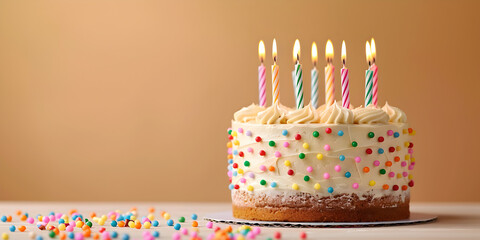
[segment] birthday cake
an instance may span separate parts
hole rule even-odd
[[[230,185],[234,218],[254,220],[309,222],[355,222],[382,221],[406,219],[409,215],[410,188],[414,185],[411,173],[415,164],[411,139],[416,132],[409,127],[406,114],[401,110],[386,103],[382,108],[371,104],[365,107],[347,108],[336,102],[315,108],[310,104],[301,108],[291,109],[282,105],[277,101],[267,108],[253,104],[236,112],[231,126],[228,130],[228,152]]]

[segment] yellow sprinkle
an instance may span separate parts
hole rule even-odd
[[[397,178],[402,178],[402,174],[398,173],[397,176]]]
[[[323,155],[320,153],[318,154],[316,155],[318,156],[316,156],[318,160],[322,160],[323,159]]]
[[[102,215],[101,219],[105,221],[107,220],[107,216],[106,215]]]
[[[292,186],[292,189],[297,190],[299,189],[299,187],[295,182]]]
[[[404,141],[404,146],[407,147],[409,146],[409,142],[407,140],[405,143]]]
[[[403,129],[403,134],[407,134],[408,133],[408,129]]]
[[[396,148],[396,151],[400,151],[401,149],[400,145],[399,147],[398,145]]]
[[[243,169],[240,168],[237,170],[238,174],[243,174],[244,173]]]
[[[154,215],[152,214],[150,214],[146,217],[151,221],[155,220],[154,219]]]
[[[249,191],[253,191],[254,189],[254,187],[250,185],[247,187],[248,192]]]
[[[246,239],[242,236],[244,235],[239,235],[239,236],[235,238],[238,240],[244,240]]]
[[[148,221],[146,221],[143,225],[143,226],[145,229],[149,229],[151,227],[151,223]]]
[[[314,186],[315,191],[316,190],[319,190],[321,187],[322,186],[318,183],[317,182]]]
[[[414,129],[411,134],[411,135],[415,136],[413,135],[416,135],[416,131]]]
[[[134,221],[138,219],[137,218],[135,215],[132,215],[130,218],[130,220]]]
[[[130,228],[134,228],[135,227],[135,223],[132,221],[131,220],[128,224],[128,225]]]
[[[236,131],[232,131],[231,135],[235,137],[237,136],[237,132]]]
[[[231,148],[232,146],[232,142],[230,141],[228,142],[227,143],[227,148]]]
[[[43,220],[43,216],[38,216],[38,221],[42,222]]]
[[[291,162],[289,160],[285,160],[284,163],[285,166],[291,166]]]
[[[409,180],[413,179],[413,175],[411,174],[409,174],[408,177]]]
[[[102,226],[105,224],[105,220],[101,219],[99,219],[98,224]]]
[[[377,183],[373,180],[371,180],[369,183],[370,186],[373,186]]]
[[[1,237],[2,237],[3,240],[8,240],[9,239],[9,235],[6,233],[2,233]]]
[[[171,216],[170,215],[169,213],[165,213],[163,217],[164,217],[165,220],[169,220]],[[242,170],[242,172],[243,172],[243,171]]]
[[[409,160],[410,159],[410,155],[408,154],[405,155],[405,160]]]
[[[233,142],[234,145],[238,146],[240,143],[236,138]]]
[[[307,143],[303,143],[303,147],[304,149],[308,149],[309,148],[309,144]]]
[[[415,158],[413,157],[411,157],[411,162],[415,162]]]
[[[66,229],[66,225],[62,223],[63,224],[59,224],[58,227],[58,228],[60,231],[64,231]]]
[[[83,226],[83,222],[81,221],[77,221],[76,223],[76,227],[79,228]]]

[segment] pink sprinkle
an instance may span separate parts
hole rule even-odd
[[[336,172],[340,172],[341,170],[341,166],[340,165],[336,165],[334,168]]]
[[[403,177],[407,177],[408,175],[408,173],[406,172],[404,172],[402,173]]]
[[[283,155],[278,151],[276,151],[275,153],[275,157],[279,158]]]
[[[326,151],[330,151],[331,147],[330,149],[330,145],[326,144],[324,147],[324,148]]]
[[[374,166],[379,166],[380,164],[381,163],[377,160],[376,160],[373,162]]]
[[[188,229],[186,228],[182,228],[181,233],[184,235],[188,235]]]
[[[404,160],[401,164],[402,167],[405,167],[407,164],[406,160],[405,162]]]
[[[238,128],[238,132],[241,133],[245,132],[244,131],[243,128]]]
[[[253,172],[249,172],[248,175],[248,177],[253,178],[255,178],[255,174]]]
[[[228,171],[227,173],[228,177],[230,177],[231,179],[232,175],[232,171]]]
[[[257,235],[261,233],[261,228],[259,227],[254,227],[252,230],[253,233]]]
[[[411,170],[415,169],[414,168],[414,165],[409,165],[408,169]]]
[[[192,231],[190,234],[190,235],[192,238],[196,238],[198,235],[199,234],[195,231]]]
[[[408,151],[409,154],[413,154],[413,148],[409,148]]]
[[[393,176],[394,178],[395,174],[394,172],[390,172],[388,176],[392,178]]]
[[[250,239],[255,239],[256,236],[255,233],[254,233],[251,231],[247,233],[247,238]]]
[[[57,213],[56,216],[57,219],[60,219],[62,217],[62,213]]]
[[[55,215],[50,215],[50,217],[49,217],[51,221],[55,221],[56,220]]]
[[[289,142],[284,142],[283,145],[285,147],[289,147],[290,146]]]
[[[227,152],[229,153],[227,154],[232,154],[233,152],[232,148],[228,148]]]
[[[50,222],[50,218],[47,216],[46,215],[43,219],[44,224],[45,223],[49,223]]]
[[[73,225],[70,225],[66,227],[66,231],[71,232],[74,230]]]
[[[177,232],[173,234],[172,237],[173,240],[180,240],[181,238],[181,237],[180,233]]]
[[[240,181],[242,183],[246,183],[246,179],[245,178],[241,178]]]
[[[360,163],[361,162],[361,158],[359,157],[355,157],[355,161],[356,163]]]
[[[393,131],[392,130],[388,130],[387,133],[388,136],[392,136],[393,135]]]
[[[357,189],[358,189],[359,185],[358,183],[353,183],[352,186],[352,188]]]
[[[248,130],[246,133],[247,136],[252,136],[252,132]]]
[[[102,239],[106,240],[109,239],[110,239],[109,233],[106,231],[102,232],[101,236],[102,234]]]
[[[309,166],[308,166],[306,170],[308,171],[306,172],[312,172],[313,171],[313,167]]]
[[[267,170],[266,166],[262,165],[258,168],[262,171],[263,171],[263,172]]]
[[[27,218],[27,222],[31,224],[35,223],[34,222],[34,219],[32,217],[28,217],[30,218]]]
[[[213,222],[210,221],[206,223],[206,227],[211,229],[213,226]]]
[[[84,238],[83,234],[79,232],[78,231],[75,235],[75,240],[83,240]]]
[[[253,148],[249,147],[248,149],[247,147],[247,151],[250,153],[253,153]]]
[[[324,173],[323,177],[325,178],[323,179],[329,179],[330,177],[329,173]]]
[[[207,236],[207,240],[213,240],[215,237],[215,233],[211,233]]]

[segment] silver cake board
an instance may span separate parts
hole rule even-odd
[[[347,228],[364,227],[372,227],[393,226],[415,224],[426,223],[433,222],[437,220],[437,216],[431,214],[419,213],[411,212],[409,219],[393,221],[365,222],[282,222],[260,221],[246,220],[234,218],[231,211],[226,211],[224,212],[218,212],[205,215],[204,220],[220,223],[246,225],[268,227],[276,227],[299,228],[334,228],[343,227]]]

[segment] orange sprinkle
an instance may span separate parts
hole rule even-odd
[[[368,173],[370,169],[368,167],[364,167],[363,170],[363,172]]]
[[[86,224],[85,223],[82,227],[83,230],[86,230],[91,228]]]
[[[97,239],[101,238],[100,237],[99,233],[95,233],[93,236],[93,239],[97,240]]]
[[[88,230],[83,232],[84,237],[90,237],[91,235],[91,231],[89,228]]]
[[[268,170],[269,168],[269,171],[273,171],[271,172],[275,171],[275,167],[273,166],[269,166]]]
[[[54,231],[57,236],[59,233],[59,229],[58,228],[54,228],[53,231],[53,233]]]
[[[198,226],[198,222],[197,221],[193,221],[192,223],[192,227],[197,227]]]
[[[18,227],[18,229],[20,232],[24,232],[26,229],[26,227],[22,225],[23,226]]]
[[[227,232],[232,232],[233,228],[232,230],[232,225],[231,227],[230,225],[226,227]]]
[[[26,215],[21,215],[20,219],[22,220],[20,221],[26,221],[27,217]]]
[[[132,211],[137,211],[137,208],[135,207],[133,207],[129,210]]]
[[[392,162],[390,161],[388,161],[384,164],[388,167],[392,166]]]
[[[408,186],[407,185],[403,185],[402,188],[403,192],[404,191],[408,189]]]
[[[17,216],[19,216],[23,213],[19,210],[17,210],[16,213]]]
[[[11,222],[12,220],[12,216],[7,216],[7,222]]]
[[[70,215],[74,215],[72,214],[79,212],[75,209],[71,209],[69,212]]]
[[[166,212],[164,211],[162,211],[161,210],[160,215],[163,217]]]
[[[136,230],[137,229],[140,229],[142,226],[143,225],[139,222],[138,221],[135,225]]]
[[[155,212],[155,208],[154,207],[150,207],[148,211],[150,212],[148,213],[154,213]]]
[[[91,212],[90,214],[90,218],[94,219],[92,218],[96,217],[96,213],[95,212]]]
[[[394,159],[395,162],[399,162],[400,161],[400,157],[399,156],[395,156]]]
[[[59,234],[59,236],[60,240],[65,240],[66,238],[66,234],[62,232]]]
[[[123,221],[119,221],[118,223],[117,221],[117,226],[120,227],[124,227],[125,226],[125,222]]]
[[[389,185],[388,184],[384,184],[383,187],[384,190],[388,190],[389,189]]]
[[[413,129],[412,128],[408,128],[408,132],[411,133],[413,132]]]

